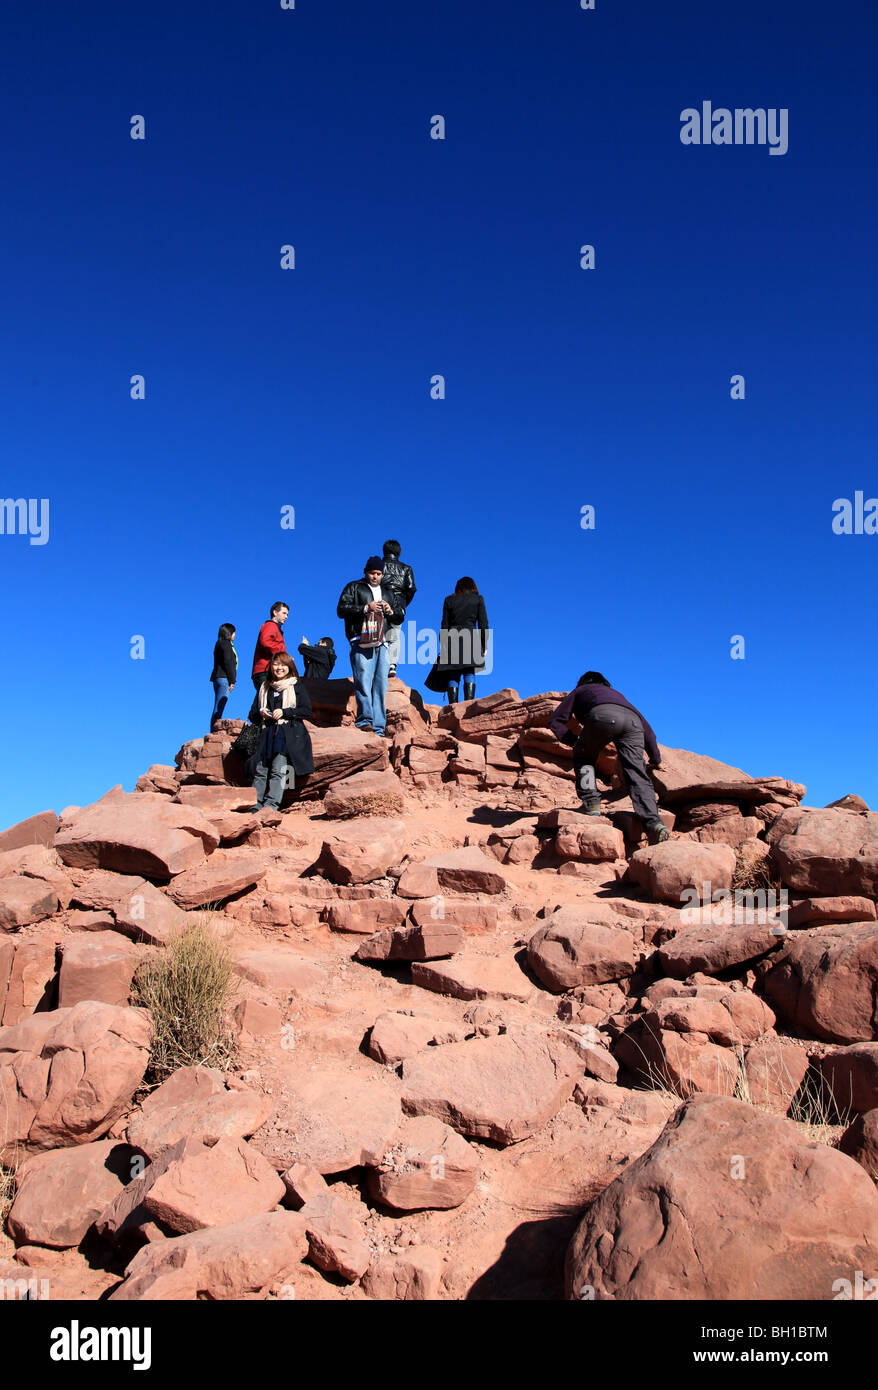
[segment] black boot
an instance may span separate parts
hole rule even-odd
[[[466,681],[464,684],[464,699],[469,700],[474,699],[476,694],[476,689],[475,682]]]
[[[447,699],[449,705],[457,703],[459,698],[458,691],[458,683],[450,683],[448,687]]]

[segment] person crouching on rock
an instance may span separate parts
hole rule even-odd
[[[332,637],[321,637],[316,647],[308,643],[307,637],[303,635],[303,639],[297,648],[305,662],[304,679],[329,679],[337,656],[334,647],[334,643]]]
[[[286,651],[273,654],[267,677],[260,686],[249,714],[250,721],[263,727],[256,758],[254,785],[256,804],[250,809],[256,810],[268,807],[279,810],[284,791],[294,788],[296,776],[307,776],[314,768],[311,738],[303,722],[311,713],[311,701],[304,684],[299,680],[296,664]]]
[[[661,767],[661,757],[655,735],[649,723],[625,697],[613,688],[601,673],[590,670],[581,676],[576,687],[557,708],[549,722],[549,728],[557,738],[573,746],[574,769],[583,813],[600,816],[600,796],[596,786],[595,763],[598,753],[612,741],[617,750],[621,774],[630,795],[634,812],[642,821],[651,845],[668,840],[670,834],[659,817],[655,792],[643,762],[645,747],[653,768]],[[572,718],[582,728],[578,737],[567,729]]]

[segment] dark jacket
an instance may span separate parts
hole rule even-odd
[[[228,638],[221,638],[215,643],[213,668],[210,680],[227,679],[230,685],[236,684],[237,672],[237,658],[231,643]]]
[[[344,588],[340,596],[337,607],[337,616],[344,620],[346,635],[350,641],[361,634],[365,613],[365,605],[372,601],[373,596],[369,584],[364,578],[351,581]],[[392,621],[398,624],[404,619],[405,612],[398,593],[382,580],[380,587],[381,596],[391,607],[391,615],[385,615],[388,625]]]
[[[298,647],[298,651],[305,660],[304,675],[305,679],[328,679],[335,663],[337,655],[334,648],[319,645],[315,646],[302,642]]]
[[[410,604],[416,592],[416,587],[412,568],[399,560],[387,558],[384,562],[384,568],[382,582],[395,591],[400,599],[403,612],[403,616],[398,620],[401,623],[407,608]],[[398,625],[394,619],[391,625]]]
[[[592,709],[599,705],[609,704],[618,705],[632,710],[638,717],[643,727],[645,748],[652,762],[659,766],[661,759],[655,734],[645,717],[620,692],[598,683],[583,685],[570,692],[557,708],[550,720],[548,727],[557,738],[569,744],[576,744],[576,736],[567,730],[567,724],[572,715],[581,726],[586,722]]]
[[[264,621],[260,629],[254,654],[252,670],[252,675],[263,673],[268,670],[272,656],[285,650],[285,642],[282,626],[272,619]]]
[[[287,757],[297,776],[305,776],[314,770],[313,754],[310,734],[302,722],[311,716],[312,710],[310,698],[302,680],[296,680],[296,707],[284,711],[281,727],[285,737]],[[253,761],[260,761],[270,730],[266,721],[261,721],[259,709],[259,692],[257,692],[248,716],[251,723],[261,725],[264,731],[256,757]]]
[[[459,680],[464,671],[483,668],[485,664],[485,651],[489,626],[483,596],[477,593],[450,594],[444,599],[438,657],[425,682],[428,689],[438,692],[444,691],[450,681]]]

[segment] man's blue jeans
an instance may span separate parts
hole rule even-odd
[[[229,697],[229,682],[227,678],[218,678],[213,681],[215,696],[214,708],[212,713],[210,726],[211,730],[216,721],[222,718],[224,709]]]
[[[355,642],[351,647],[351,660],[357,705],[356,726],[362,728],[370,723],[376,734],[384,734],[386,722],[385,703],[389,667],[388,650],[386,645],[361,651]]]

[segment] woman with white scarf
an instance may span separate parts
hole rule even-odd
[[[260,686],[250,712],[250,721],[264,726],[256,756],[256,770],[253,784],[257,799],[252,811],[268,807],[279,809],[284,790],[294,788],[296,775],[305,776],[314,770],[313,757],[310,735],[303,722],[311,713],[311,702],[307,691],[300,681],[294,660],[287,652],[279,652],[273,656],[265,679]]]

